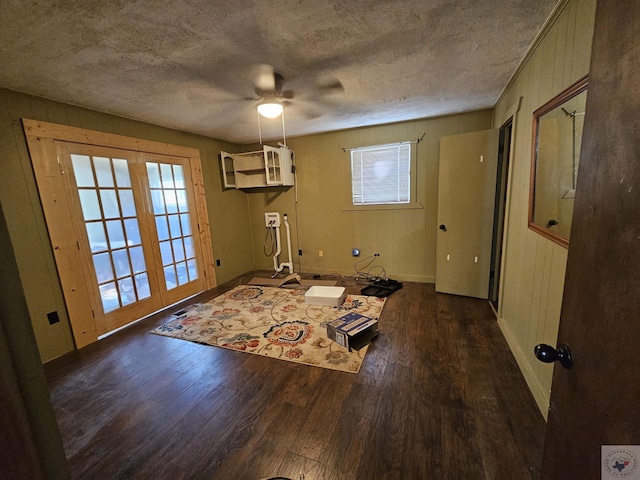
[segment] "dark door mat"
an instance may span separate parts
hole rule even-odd
[[[393,293],[401,288],[403,284],[394,280],[385,279],[383,280],[377,281],[370,285],[361,289],[361,295],[374,296],[381,298],[387,297]]]

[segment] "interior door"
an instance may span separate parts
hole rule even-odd
[[[493,228],[499,139],[499,129],[482,131],[444,137],[440,141],[436,278],[436,291],[479,298],[488,298],[491,261],[492,233]]]
[[[634,3],[621,10],[614,1],[598,1],[585,120],[558,342],[568,345],[575,359],[570,369],[555,366],[541,479],[640,479],[640,459],[630,446],[640,445],[640,416],[638,409],[640,398],[640,296],[638,288],[640,284],[640,126],[640,4]],[[613,457],[601,454],[601,445],[622,446]]]

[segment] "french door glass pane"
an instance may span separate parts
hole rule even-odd
[[[122,211],[122,217],[136,217],[136,212],[133,194],[133,191],[129,189],[120,189],[118,194]]]
[[[169,230],[166,216],[162,215],[158,215],[160,216],[156,216],[156,224],[158,239],[161,241],[169,239]]]
[[[109,245],[111,249],[115,249],[124,247],[125,245],[124,231],[123,230],[121,220],[110,220],[106,222],[106,223],[109,240]]]
[[[175,190],[165,190],[165,204],[167,209],[167,213],[177,213],[178,208],[177,203]]]
[[[137,219],[135,218],[124,219],[126,236],[128,245],[141,245],[141,239],[140,232]]]
[[[94,182],[93,170],[92,170],[90,157],[85,155],[72,155],[72,162],[73,168],[75,173],[76,183],[78,187],[93,187],[95,183]]]
[[[86,225],[87,235],[89,240],[90,248],[92,252],[98,252],[103,251],[107,249],[107,242],[103,222],[87,222]]]
[[[94,166],[99,188],[100,187],[108,188],[114,186],[114,182],[113,175],[111,168],[111,159],[104,157],[93,157]]]
[[[95,190],[90,190],[87,189],[83,190],[79,190],[79,194],[83,215],[85,221],[96,220],[102,218],[97,193]]]
[[[168,217],[170,233],[171,234],[171,238],[178,238],[182,236],[181,226],[180,223],[178,215],[169,215]]]
[[[133,193],[127,160],[107,157],[70,154],[77,186],[95,272],[104,312],[108,313],[151,296]]]
[[[183,166],[166,163],[146,162],[152,204],[163,266],[166,289],[170,290],[198,279],[198,272],[193,245],[193,238],[190,223],[190,214],[184,178]]]
[[[159,167],[157,163],[147,163],[147,167],[149,186],[153,189],[157,189],[162,187],[160,177]]]
[[[116,179],[116,183],[118,187],[123,188],[131,187],[131,183],[129,173],[127,160],[123,159],[118,159],[114,158],[113,163],[114,171]]]
[[[136,286],[138,294],[141,298],[146,298],[151,295],[150,290],[149,282],[147,272],[141,273],[135,276]]]

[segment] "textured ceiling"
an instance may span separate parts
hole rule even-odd
[[[98,0],[1,0],[0,11],[0,86],[14,90],[168,127],[240,143],[256,142],[258,135],[254,82],[258,65],[270,65],[286,79],[284,88],[295,93],[285,108],[287,137],[433,116],[492,107],[555,4],[557,0],[325,0]],[[264,138],[281,138],[281,120],[261,121]],[[343,89],[321,88],[339,81]]]

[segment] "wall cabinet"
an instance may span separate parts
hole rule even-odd
[[[225,188],[249,188],[273,186],[294,186],[294,174],[293,153],[289,147],[279,147],[263,146],[263,150],[243,153],[233,153],[221,152],[220,158],[222,167],[223,183]]]

